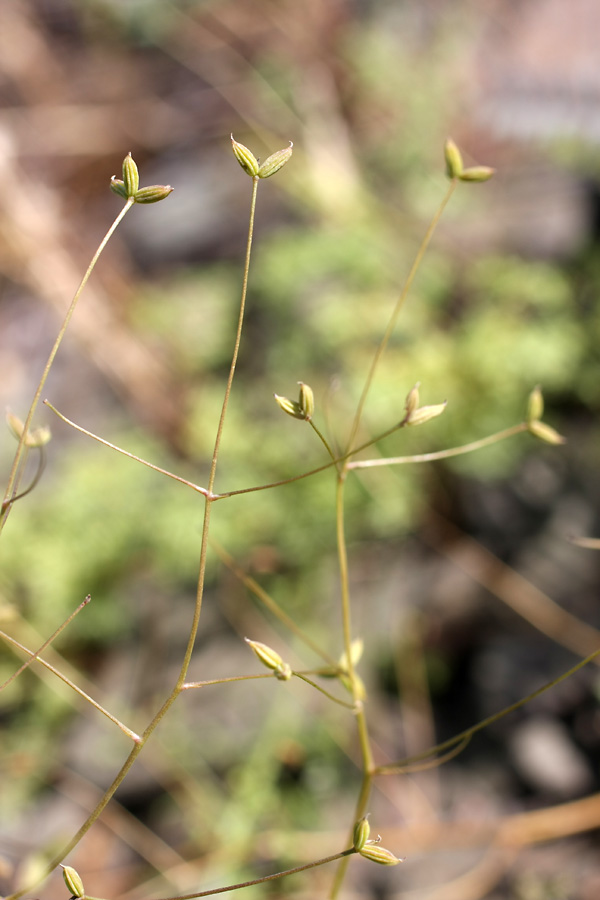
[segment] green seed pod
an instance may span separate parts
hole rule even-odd
[[[444,403],[434,405],[421,407],[416,409],[406,417],[406,422],[409,425],[420,425],[442,414],[446,407],[447,401],[442,402]]]
[[[83,883],[81,878],[77,871],[72,866],[62,866],[63,870],[63,877],[66,885],[72,896],[76,898],[83,898],[85,894]]]
[[[139,189],[134,196],[135,203],[142,204],[149,204],[158,202],[169,196],[173,189],[170,185],[152,185]]]
[[[308,420],[312,418],[315,406],[314,399],[314,395],[312,389],[306,384],[302,382],[299,382],[300,388],[298,404],[304,415],[304,418]]]
[[[444,153],[446,165],[446,171],[448,178],[452,180],[461,176],[463,169],[463,163],[461,154],[455,142],[449,137],[444,144]]]
[[[299,403],[296,402],[284,397],[274,394],[274,398],[281,409],[289,415],[300,420],[305,420],[306,417]]]
[[[542,418],[544,408],[544,404],[542,392],[540,387],[538,384],[530,394],[528,399],[527,416],[527,421],[529,424]]]
[[[111,178],[110,187],[113,192],[124,199],[128,199],[128,195],[123,181],[113,176]]]
[[[258,169],[257,175],[262,179],[267,178],[273,175],[286,164],[291,157],[293,152],[293,143],[290,141],[289,147],[275,152],[266,159]]]
[[[383,865],[387,865],[389,866],[396,865],[404,860],[399,858],[398,858],[390,851],[377,845],[372,844],[368,844],[359,850],[360,855],[377,863]]]
[[[463,170],[457,177],[462,181],[467,182],[484,182],[490,179],[495,173],[495,169],[487,166],[475,166]]]
[[[355,850],[360,851],[363,849],[369,837],[370,831],[370,826],[368,822],[368,814],[355,823],[353,834],[353,845]]]
[[[538,421],[532,421],[528,423],[528,429],[530,433],[544,442],[554,445],[564,444],[567,439],[553,428],[545,423]]]
[[[139,188],[139,175],[137,166],[130,152],[123,161],[122,167],[122,171],[124,187],[128,197],[135,195]]]
[[[259,173],[259,165],[258,161],[252,152],[245,146],[234,140],[233,135],[231,137],[232,149],[235,157],[240,165],[249,176],[254,177]]]

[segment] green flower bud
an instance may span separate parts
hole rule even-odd
[[[368,822],[368,814],[355,823],[353,834],[353,845],[356,851],[360,851],[363,849],[369,837],[370,831],[370,826]]]
[[[540,387],[538,384],[530,394],[528,399],[527,416],[527,421],[529,424],[542,418],[544,408],[544,404],[542,392]]]
[[[405,403],[406,418],[408,420],[418,407],[419,401],[419,390],[420,382],[417,382],[408,394]]]
[[[135,203],[142,204],[149,204],[158,202],[169,196],[173,189],[170,185],[151,185],[137,190],[134,196]]]
[[[245,638],[246,641],[262,664],[273,671],[279,680],[287,681],[291,678],[292,672],[291,667],[283,661],[282,657],[274,650],[264,643],[258,642]]]
[[[259,173],[259,165],[258,161],[252,152],[245,146],[234,140],[233,135],[231,137],[232,149],[235,157],[240,165],[249,176],[254,177]]]
[[[137,166],[130,152],[125,158],[122,165],[123,184],[128,197],[134,196],[139,188],[139,175]]]
[[[113,192],[124,199],[128,199],[128,195],[123,181],[113,176],[111,178],[110,187]]]
[[[302,382],[299,382],[300,385],[299,400],[298,404],[300,409],[303,413],[303,417],[308,420],[312,418],[315,406],[314,399],[314,395],[312,389],[306,384]]]
[[[51,432],[49,428],[42,426],[27,433],[24,442],[25,446],[29,448],[39,448],[47,444],[51,439]],[[11,412],[9,410],[6,414],[6,419],[9,429],[18,440],[20,440],[25,426],[23,421]]]
[[[366,844],[363,848],[359,850],[360,855],[377,863],[383,865],[387,865],[389,866],[396,865],[404,860],[399,858],[398,858],[390,851],[377,845],[371,844]]]
[[[68,890],[69,890],[72,897],[79,898],[83,898],[85,894],[83,883],[81,878],[77,871],[72,866],[62,866],[63,870],[63,877]]]
[[[262,179],[272,176],[284,166],[292,156],[293,148],[293,143],[290,141],[289,147],[275,152],[266,159],[258,169],[258,177]]]
[[[442,414],[446,407],[448,401],[444,401],[443,403],[435,405],[421,407],[416,409],[406,417],[406,425],[420,425]]]
[[[544,442],[554,445],[564,444],[567,439],[553,428],[545,423],[538,421],[532,421],[528,423],[528,429],[530,433]]]
[[[444,153],[446,165],[446,172],[449,179],[454,179],[461,176],[463,169],[463,163],[461,154],[457,146],[452,139],[448,138],[445,143],[444,148]]]
[[[306,416],[299,403],[278,395],[274,393],[274,398],[281,409],[289,415],[298,419],[305,420]]]
[[[457,177],[462,181],[467,182],[484,182],[490,179],[495,173],[495,169],[487,166],[475,166],[463,170]]]

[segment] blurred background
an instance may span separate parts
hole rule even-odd
[[[430,219],[446,190],[442,147],[451,133],[468,163],[497,167],[491,183],[459,186],[439,227],[377,375],[364,420],[367,433],[383,432],[402,417],[405,395],[420,380],[422,403],[449,402],[443,417],[380,443],[382,455],[416,454],[464,444],[523,420],[528,393],[540,383],[546,400],[545,419],[569,440],[557,449],[524,435],[455,461],[366,471],[349,482],[347,519],[355,632],[366,640],[360,671],[369,692],[369,721],[379,763],[422,751],[533,691],[600,646],[600,557],[571,538],[600,535],[600,305],[600,72],[597,55],[600,8],[593,0],[403,0],[254,0],[5,0],[0,10],[0,404],[24,418],[60,321],[95,248],[120,207],[107,185],[131,150],[145,184],[169,183],[176,189],[164,204],[133,208],[103,256],[73,320],[44,394],[70,419],[130,451],[201,484],[205,484],[237,317],[251,184],[231,155],[230,132],[262,158],[294,141],[293,161],[260,187],[246,327],[218,473],[217,491],[280,480],[323,463],[323,450],[309,429],[278,411],[272,392],[295,398],[299,379],[315,390],[318,424],[343,445],[370,361]],[[183,695],[102,818],[69,859],[93,895],[137,900],[214,887],[323,857],[344,847],[360,782],[354,724],[346,712],[303,684],[268,680],[219,686]],[[33,650],[90,593],[93,599],[46,656],[134,729],[142,730],[175,681],[189,629],[197,572],[202,510],[199,496],[75,432],[42,408],[36,420],[54,432],[41,484],[12,511],[2,539],[0,627]],[[389,871],[353,860],[344,897],[524,900],[592,900],[600,893],[599,672],[592,664],[537,700],[477,735],[465,752],[438,770],[379,780],[371,802],[373,829],[406,863]],[[129,753],[124,736],[51,675],[32,666],[0,696],[0,891],[24,882],[75,832]],[[342,649],[335,542],[334,479],[328,474],[215,504],[212,534],[226,552],[336,659]],[[257,673],[245,636],[273,645],[297,669],[320,662],[288,634],[213,551],[198,644],[190,675],[195,680]],[[247,897],[325,897],[333,871],[324,869],[245,892]],[[7,429],[0,445],[0,469],[7,477],[16,444]],[[19,659],[6,644],[0,653],[0,682],[14,672]],[[57,873],[38,890],[40,898],[66,897]]]

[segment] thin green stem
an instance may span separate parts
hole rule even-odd
[[[455,448],[427,453],[401,457],[381,458],[367,460],[351,461],[347,463],[347,468],[352,470],[413,463],[422,463],[445,459],[469,453],[497,443],[512,436],[528,431],[528,424],[523,422],[486,437]]]
[[[29,654],[29,658],[20,666],[18,670],[6,679],[4,683],[0,685],[0,692],[4,689],[21,674],[21,672],[32,664],[39,656],[74,619],[79,613],[92,599],[88,594],[84,600],[51,635],[37,650]],[[12,641],[4,632],[0,632],[3,638]],[[21,651],[26,649],[19,644]]]
[[[337,464],[336,456],[331,447],[329,443],[323,434],[311,418],[308,420],[312,428],[319,438],[323,444],[329,455],[334,463]]]
[[[39,482],[44,470],[46,462],[45,446],[41,446],[37,449],[39,450],[38,461],[38,465],[34,476],[27,488],[18,493],[13,493],[11,504],[23,498],[33,491]]]
[[[402,769],[415,763],[429,758],[434,755],[445,751],[453,747],[509,714],[521,708],[539,696],[568,678],[585,666],[600,656],[600,649],[598,649],[552,681],[548,682],[538,689],[498,712],[487,717],[469,728],[449,739],[423,752],[394,763],[376,767],[375,774],[379,775],[395,773],[398,769]]]
[[[302,673],[296,671],[292,671],[292,675],[295,676],[308,684],[337,704],[354,711],[356,710],[356,704],[343,701],[324,689],[311,679]]]
[[[354,815],[353,827],[350,830],[350,840],[352,840],[353,830],[354,823],[360,820],[367,812],[367,808],[370,796],[373,777],[371,771],[364,771],[363,777]],[[331,900],[336,900],[345,878],[350,860],[344,857],[340,862],[337,868],[329,896]]]
[[[26,446],[26,439],[43,390],[53,363],[81,295],[93,271],[98,260],[114,232],[134,202],[134,198],[130,197],[108,230],[97,249],[74,295],[47,361],[26,418],[14,458],[2,506],[2,513],[0,517],[0,532],[6,522],[14,497],[14,490],[20,466]]]
[[[163,898],[163,900],[196,900],[196,898],[200,898],[237,890],[271,881],[327,864],[336,860],[353,855],[357,852],[353,847],[348,850],[286,870],[259,878],[226,886],[219,888],[189,894],[179,895],[167,898]],[[101,900],[101,898],[88,897],[86,894],[86,900]]]
[[[349,459],[355,455],[372,446],[404,427],[406,423],[403,419],[375,437],[365,441],[356,447],[324,464],[308,471],[276,482],[215,494],[211,499],[218,500],[225,499],[235,496],[280,487],[312,476],[332,468]]]
[[[208,493],[206,489],[184,478],[153,464],[134,454],[125,450],[78,425],[57,410],[48,400],[43,400],[44,404],[50,409],[66,424],[110,449],[114,450],[120,454],[174,480],[179,482],[206,496]]]
[[[66,857],[96,822],[126,777],[149,738],[182,692],[195,644],[201,613],[206,571],[208,540],[211,508],[214,499],[213,490],[221,438],[239,350],[247,290],[253,231],[258,179],[254,178],[253,183],[247,246],[237,330],[232,360],[214,446],[208,488],[204,497],[205,502],[196,597],[190,633],[177,681],[171,692],[148,725],[96,807],[64,848],[49,862],[44,874],[50,874]],[[129,201],[100,246],[103,247],[130,205]],[[31,889],[28,885],[5,900],[16,900]],[[91,271],[91,266],[78,291],[79,295]],[[35,405],[39,399],[45,378],[36,394]],[[23,433],[27,431],[32,415],[31,410]],[[93,262],[100,256],[98,251]]]
[[[395,327],[398,317],[404,305],[414,279],[440,219],[456,187],[456,181],[452,180],[437,210],[434,215],[418,250],[408,275],[401,290],[382,339],[373,358],[355,414],[347,446],[351,447],[355,440],[360,426],[367,397],[373,382],[376,370],[388,344]]]
[[[201,688],[208,686],[232,682],[245,681],[259,679],[270,678],[274,677],[274,672],[269,672],[267,673],[239,676],[234,676],[195,682],[187,682],[182,685],[182,691]]]
[[[22,652],[28,654],[30,658],[25,665],[21,667],[20,671],[34,661],[38,662],[97,710],[112,722],[128,737],[136,743],[140,741],[140,737],[117,718],[102,706],[83,690],[55,667],[39,656],[43,648],[33,653],[26,647],[16,640],[2,631],[0,631],[0,636],[8,643]],[[45,647],[54,636],[42,646]],[[71,618],[76,614],[72,614]]]
[[[232,556],[219,544],[211,539],[211,546],[221,560],[233,573],[255,596],[290,631],[326,662],[335,668],[337,664],[335,660],[317,645],[307,633],[297,625],[291,617],[281,609],[274,599],[260,586],[256,580],[243,571],[236,563]]]

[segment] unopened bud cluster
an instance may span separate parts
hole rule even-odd
[[[542,392],[540,386],[536,386],[529,396],[526,419],[528,431],[537,438],[549,444],[558,445],[565,443],[566,439],[560,433],[550,426],[540,420],[544,411],[544,404]]]
[[[375,840],[369,840],[370,828],[367,815],[356,822],[353,832],[353,847],[360,855],[372,861],[382,865],[395,865],[403,861],[385,848],[379,846],[380,836]]]
[[[41,426],[27,433],[24,440],[24,445],[29,448],[40,448],[47,444],[51,439],[51,433],[49,427]],[[9,429],[18,440],[20,440],[24,430],[25,426],[22,420],[9,411],[6,414],[6,419]]]
[[[235,157],[240,165],[249,176],[264,179],[273,175],[286,164],[292,155],[293,149],[293,144],[291,141],[288,147],[277,151],[271,155],[261,164],[252,152],[244,145],[236,141],[231,134],[232,149]]]
[[[282,657],[274,650],[264,643],[258,642],[245,638],[246,641],[262,664],[273,671],[275,675],[279,680],[286,681],[290,679],[292,675],[291,667],[283,661]]]
[[[300,388],[298,401],[294,401],[280,395],[274,394],[275,399],[280,408],[289,415],[300,420],[310,421],[314,413],[315,405],[313,392],[309,385],[299,381]]]
[[[122,170],[122,180],[112,176],[110,186],[112,191],[119,196],[126,200],[133,199],[134,203],[143,204],[156,203],[166,198],[174,189],[169,185],[153,185],[142,188],[139,187],[139,175],[137,166],[130,152],[123,161]]]
[[[62,866],[63,870],[63,878],[72,898],[76,898],[79,900],[85,896],[85,892],[82,880],[78,872],[72,866]]]
[[[405,403],[405,416],[403,420],[403,424],[408,425],[420,425],[442,414],[447,406],[447,400],[442,403],[428,406],[419,407],[419,383],[417,383],[407,395]]]
[[[444,149],[444,153],[446,165],[446,172],[449,179],[453,180],[457,179],[466,182],[483,182],[488,180],[494,175],[495,171],[493,168],[486,166],[476,166],[464,168],[461,153],[454,141],[449,138],[445,142]]]

